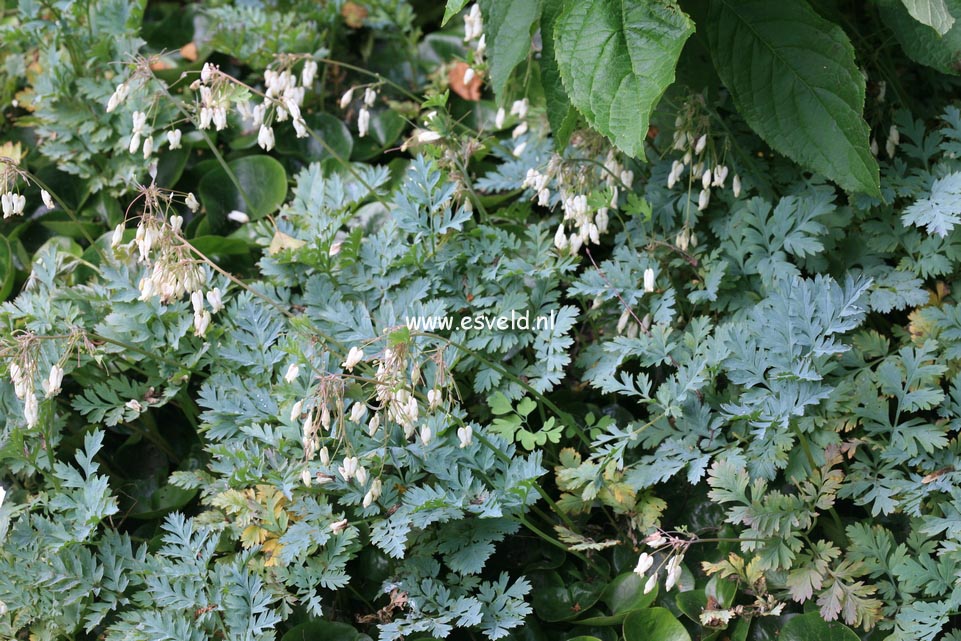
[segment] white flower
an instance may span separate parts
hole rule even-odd
[[[733,179],[732,186],[733,194],[736,199],[740,196],[742,186],[740,177],[736,174]]]
[[[152,136],[147,136],[143,144],[143,155],[144,159],[149,159],[150,155],[152,154],[153,150],[154,141]]]
[[[5,489],[1,486],[0,487],[0,505],[1,507],[3,503],[5,498],[6,493]]]
[[[368,132],[370,119],[370,113],[366,107],[361,109],[358,115],[357,125],[358,127],[358,134],[361,138],[366,136]]]
[[[131,399],[125,403],[125,407],[139,413],[143,411],[143,407],[141,403],[136,399]]]
[[[318,68],[317,62],[312,59],[308,59],[304,64],[301,75],[302,85],[305,87],[312,87]]]
[[[366,405],[361,402],[356,402],[352,405],[350,416],[350,420],[355,423],[359,423],[364,417],[366,413]]]
[[[458,428],[457,433],[458,438],[460,443],[459,446],[462,449],[469,446],[472,441],[472,428],[470,425],[466,425],[466,426]]]
[[[432,432],[431,428],[427,425],[422,425],[420,429],[420,437],[423,442],[425,446],[429,444],[432,439]]]
[[[558,227],[554,237],[554,244],[556,248],[560,250],[564,250],[568,245],[568,241],[567,237],[565,233],[565,228],[563,224],[560,224]]]
[[[2,204],[2,209],[3,217],[6,218],[11,216],[13,211],[11,197],[13,194],[8,193],[0,194],[0,204]]]
[[[345,110],[352,100],[353,96],[353,88],[349,88],[341,97],[339,103],[339,107]]]
[[[310,487],[311,483],[311,476],[309,470],[305,467],[301,474],[301,481],[306,487]]]
[[[329,407],[325,404],[322,408],[320,419],[321,424],[324,429],[328,431],[330,430],[331,422],[331,415]]]
[[[500,107],[497,111],[495,117],[495,129],[503,129],[506,116],[506,112],[504,108]]]
[[[463,82],[466,86],[473,80],[475,76],[475,72],[473,68],[467,67],[463,74]]]
[[[372,504],[380,497],[382,490],[382,482],[379,478],[373,480],[370,487],[363,500],[363,507],[366,508]]]
[[[202,107],[200,113],[200,119],[199,128],[204,130],[209,128],[212,120],[213,112],[210,108],[206,107]]]
[[[647,545],[653,548],[658,548],[662,546],[666,543],[666,539],[660,531],[657,531],[652,534],[647,536],[644,541]]]
[[[655,573],[650,576],[646,582],[644,588],[644,594],[650,593],[655,587],[657,583],[657,574]]]
[[[359,486],[365,486],[368,478],[368,474],[366,469],[362,466],[358,466],[355,474],[355,478]]]
[[[676,584],[681,574],[681,569],[680,565],[681,559],[680,555],[675,555],[667,562],[666,570],[665,591],[670,591]]]
[[[622,334],[625,329],[630,318],[630,309],[625,308],[620,315],[616,326],[616,330],[618,334]]]
[[[364,104],[368,107],[372,107],[376,99],[377,95],[376,91],[371,87],[366,87],[364,95]]]
[[[324,466],[328,466],[330,463],[330,457],[328,448],[325,446],[320,449],[319,456],[321,462]]]
[[[717,187],[723,188],[725,182],[728,175],[729,171],[728,167],[724,165],[719,166],[714,168],[714,172],[713,177],[712,186]]]
[[[297,116],[293,121],[293,125],[296,133],[297,138],[304,138],[309,135],[309,131],[306,124],[305,120],[301,117]]]
[[[181,148],[182,131],[178,129],[175,129],[167,132],[167,137],[169,149],[173,150]]]
[[[706,146],[707,139],[707,135],[703,134],[697,139],[694,150],[696,154],[701,154],[704,150]]]
[[[889,131],[888,137],[886,141],[886,152],[889,157],[893,157],[895,153],[896,148],[899,144],[900,140],[899,131],[896,125],[891,125]]]
[[[137,152],[140,146],[141,138],[138,133],[132,134],[128,148],[129,153],[133,154]]]
[[[189,192],[185,199],[185,204],[192,212],[196,212],[200,209],[200,204],[193,193]]]
[[[528,143],[525,141],[519,145],[514,148],[513,153],[514,157],[520,157],[524,152]]]
[[[343,460],[343,465],[337,468],[339,473],[345,481],[350,481],[355,475],[359,466],[359,462],[357,457],[345,457]]]
[[[298,376],[300,370],[298,364],[292,363],[288,367],[284,376],[284,380],[288,383],[292,383]]]
[[[206,298],[208,303],[211,307],[211,313],[215,314],[222,310],[224,307],[222,300],[222,293],[220,288],[216,287],[206,293]]]
[[[249,216],[245,213],[241,211],[237,210],[233,210],[227,214],[227,219],[240,224],[244,224],[249,222]]]
[[[124,102],[129,92],[129,87],[126,82],[123,82],[118,85],[108,101],[108,104],[105,112],[110,113],[116,109],[116,107]]]
[[[698,210],[703,211],[709,205],[711,192],[710,188],[700,190],[698,201]]]
[[[429,409],[434,409],[440,405],[442,401],[442,392],[438,389],[432,389],[427,392],[427,396],[428,404]]]
[[[440,133],[432,131],[426,130],[420,130],[416,136],[417,142],[422,143],[430,143],[435,142],[443,137]]]
[[[529,127],[526,121],[520,123],[512,132],[512,139],[515,139],[527,133]]]
[[[217,131],[223,130],[227,125],[227,113],[225,107],[217,107],[212,110],[212,119]]]
[[[145,134],[146,120],[147,117],[145,112],[139,111],[135,111],[132,116],[132,134],[142,135]]]
[[[380,414],[375,412],[368,424],[368,435],[372,437],[376,434],[380,424]]]
[[[701,179],[703,189],[707,189],[711,186],[712,176],[712,172],[710,168],[705,169],[702,175],[702,181]]]
[[[204,298],[202,293],[199,289],[191,293],[190,298],[194,312],[195,313],[200,313],[204,308]]]
[[[634,571],[639,576],[644,576],[654,563],[654,557],[645,552],[640,555]]]
[[[363,350],[355,346],[349,350],[346,360],[342,364],[343,368],[348,371],[352,371],[355,366],[364,358],[364,354]]]
[[[655,287],[655,276],[653,268],[646,268],[643,275],[644,291],[650,293],[654,291]]]
[[[39,417],[39,405],[38,400],[33,393],[29,393],[24,401],[24,415],[28,428],[32,428],[38,423]]]
[[[55,204],[50,194],[45,190],[41,190],[41,197],[42,201],[46,207],[50,209],[54,209],[56,205]]]
[[[527,99],[525,99],[514,101],[511,108],[510,113],[512,115],[516,115],[518,118],[523,119],[526,117],[529,107],[529,103]]]
[[[183,217],[177,214],[172,214],[169,219],[169,222],[171,230],[174,234],[179,234],[182,228],[183,221]]]
[[[117,247],[122,242],[123,236],[125,230],[125,226],[122,222],[115,227],[115,228],[112,234],[111,239],[111,247]]]
[[[208,328],[211,321],[211,316],[209,312],[205,310],[194,315],[194,324],[195,334],[198,336],[204,336]]]
[[[257,140],[259,146],[266,151],[270,151],[275,145],[275,136],[272,128],[266,124],[262,124],[260,127]]]
[[[55,396],[61,392],[61,385],[64,375],[64,369],[55,363],[51,368],[48,378],[42,382],[42,389],[44,390],[46,398],[49,398]]]
[[[348,523],[347,518],[331,523],[330,528],[331,532],[336,533],[343,531],[347,527]]]
[[[303,404],[303,400],[298,400],[292,407],[290,413],[290,421],[293,422],[298,420],[302,411]]]

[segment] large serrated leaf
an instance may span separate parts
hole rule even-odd
[[[673,83],[676,64],[686,40],[694,31],[693,22],[672,2],[643,2],[636,0],[565,0],[564,9],[554,27],[554,50],[562,81],[571,102],[593,127],[608,137],[620,149],[633,157],[643,157],[650,114],[666,88]]]
[[[557,65],[554,49],[554,27],[558,17],[563,9],[564,0],[544,0],[541,18],[541,31],[543,46],[540,63],[541,69],[541,80],[544,88],[547,116],[557,149],[562,149],[566,146],[578,120],[577,112],[571,104],[563,85]]]
[[[900,0],[912,17],[919,22],[932,28],[940,35],[946,34],[953,26],[955,19],[950,13],[945,0]]]
[[[879,0],[880,15],[886,26],[890,29],[908,57],[915,61],[945,73],[957,75],[961,72],[961,10],[961,0],[946,0],[945,4],[954,19],[953,26],[939,38],[931,32],[929,27],[911,18],[907,10],[900,0]]]
[[[498,97],[502,96],[512,72],[518,64],[527,57],[531,46],[531,28],[540,19],[541,5],[539,0],[480,0],[490,62],[491,85]]]
[[[822,18],[803,0],[772,2],[768,0],[711,0],[705,29],[711,54],[721,79],[730,91],[739,111],[748,123],[771,147],[807,168],[823,174],[850,192],[863,192],[880,197],[878,165],[869,148],[869,129],[862,116],[865,97],[865,80],[855,63],[853,47],[840,27]]]

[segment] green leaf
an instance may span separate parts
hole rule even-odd
[[[779,639],[781,641],[810,641],[814,639],[818,641],[857,641],[860,637],[848,627],[838,622],[825,622],[817,612],[813,612],[793,617],[783,626]]]
[[[803,0],[792,2],[771,2],[767,0],[711,0],[706,30],[710,51],[719,75],[731,93],[738,110],[748,123],[771,147],[807,168],[823,174],[850,192],[864,192],[880,198],[879,167],[869,148],[869,129],[862,116],[865,97],[865,79],[855,63],[853,47],[840,27],[822,18]]]
[[[260,219],[276,210],[286,197],[287,191],[287,175],[282,165],[272,157],[264,155],[255,155],[235,159],[227,164],[243,191],[242,193],[221,166],[205,174],[198,186],[198,193],[206,211],[211,228],[216,230],[224,225],[228,213],[235,210],[243,211],[253,220]]]
[[[919,22],[932,28],[941,36],[945,35],[953,26],[955,19],[950,13],[944,0],[900,0],[904,6],[913,18]]]
[[[361,634],[349,625],[343,623],[324,621],[313,621],[298,625],[292,628],[282,637],[280,641],[357,641]]]
[[[657,584],[647,595],[643,591],[645,580],[633,572],[625,572],[616,577],[607,587],[602,594],[601,599],[608,607],[612,613],[610,616],[596,616],[577,621],[577,625],[614,625],[621,624],[627,616],[636,611],[649,607],[657,597],[658,591]]]
[[[577,112],[571,104],[563,85],[554,52],[554,27],[563,7],[563,0],[544,0],[541,18],[542,54],[540,59],[541,79],[544,90],[547,116],[551,127],[556,148],[561,149],[565,148],[577,124],[578,116]]]
[[[491,410],[495,415],[502,415],[510,413],[513,411],[512,405],[507,397],[501,392],[496,392],[488,398],[488,403]]]
[[[490,60],[490,69],[491,85],[495,93],[501,100],[512,71],[528,56],[531,45],[531,29],[541,16],[541,5],[539,0],[480,0],[485,32],[487,36],[487,47]]]
[[[684,626],[670,611],[664,608],[652,608],[632,613],[624,622],[623,631],[625,641],[691,641],[691,638]]]
[[[675,67],[685,42],[694,30],[693,22],[674,4],[666,2],[651,3],[632,0],[565,0],[565,7],[555,26],[554,47],[561,78],[571,102],[584,116],[593,127],[611,139],[616,146],[630,156],[643,157],[651,112],[665,90],[674,80]]]
[[[946,5],[955,20],[952,28],[940,38],[933,36],[928,27],[911,18],[905,6],[898,0],[879,0],[880,15],[884,23],[893,33],[907,56],[918,63],[926,65],[944,73],[958,75],[961,70],[961,19],[961,0],[946,0]]]
[[[441,25],[442,26],[446,25],[449,20],[461,11],[465,7],[469,0],[448,0],[445,10]]]
[[[5,300],[13,288],[15,272],[13,262],[13,255],[8,241],[5,236],[0,235],[0,301]]]

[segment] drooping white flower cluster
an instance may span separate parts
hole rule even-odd
[[[641,578],[647,575],[656,562],[656,552],[665,552],[667,556],[650,575],[644,585],[644,593],[646,594],[652,591],[657,584],[659,572],[662,566],[665,570],[665,590],[669,591],[677,584],[682,572],[681,564],[690,541],[679,537],[668,536],[658,531],[643,540],[654,552],[644,552],[640,555],[634,571]]]
[[[32,428],[37,425],[39,418],[39,402],[35,392],[34,375],[36,364],[32,361],[25,361],[19,362],[13,361],[10,366],[9,371],[15,394],[24,404],[24,415],[28,428]]]
[[[484,64],[484,56],[486,52],[486,38],[480,6],[475,3],[471,7],[464,19],[465,33],[464,42],[468,44],[473,43],[471,62],[465,69],[462,81],[464,85],[469,85],[473,80],[476,74],[476,70]]]
[[[7,218],[13,216],[23,214],[26,201],[26,197],[18,192],[16,186],[20,173],[13,160],[7,161],[0,159],[0,207],[2,207],[3,218]]]
[[[683,153],[681,158],[673,161],[667,181],[667,189],[673,189],[687,173],[688,179],[688,189],[698,189],[698,210],[703,211],[709,206],[713,189],[725,188],[730,171],[728,166],[718,161],[709,130],[710,120],[702,114],[698,106],[702,101],[699,96],[688,102],[676,117],[672,145],[672,150]],[[735,174],[730,182],[734,198],[740,197],[741,189],[741,178]]]
[[[378,96],[377,90],[375,86],[370,85],[365,87],[363,92],[362,105],[358,112],[357,123],[358,133],[359,137],[365,137],[369,132],[370,121],[371,115],[370,110],[374,105]],[[346,110],[351,104],[353,100],[355,90],[361,87],[350,87],[341,97],[339,101],[339,107]]]
[[[568,161],[557,154],[553,155],[544,171],[533,168],[529,169],[522,186],[532,190],[539,206],[552,207],[559,202],[563,211],[563,219],[555,233],[554,244],[557,249],[575,254],[586,244],[599,244],[601,235],[608,230],[610,208],[617,208],[621,189],[632,186],[634,179],[634,173],[622,165],[613,151],[609,151],[601,167]],[[610,190],[611,198],[599,206],[590,202],[587,194],[597,191],[598,186],[605,186]]]

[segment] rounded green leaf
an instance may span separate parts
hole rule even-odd
[[[651,112],[667,87],[674,82],[675,67],[685,42],[695,29],[692,21],[672,2],[651,3],[634,0],[565,0],[565,6],[554,28],[554,48],[559,72],[570,101],[593,127],[608,137],[620,149],[632,157],[643,157]]]
[[[819,613],[814,612],[793,617],[783,626],[779,637],[780,641],[858,641],[858,635],[848,627],[838,622],[827,622],[822,619]]]
[[[869,148],[869,128],[862,116],[865,99],[865,79],[855,62],[854,48],[841,28],[817,14],[805,1],[775,2],[768,0],[711,0],[708,18],[703,22],[711,55],[721,79],[730,91],[739,112],[755,132],[774,149],[807,168],[823,174],[849,192],[861,192],[880,197],[879,167]]]
[[[691,637],[684,626],[671,612],[664,608],[652,608],[638,611],[628,616],[624,623],[623,631],[625,641],[691,641]]]
[[[282,637],[280,641],[358,641],[360,633],[348,624],[326,621],[311,621],[293,627]]]
[[[216,230],[223,228],[228,213],[235,210],[244,212],[253,220],[260,219],[276,210],[285,200],[287,193],[287,175],[282,165],[272,157],[264,155],[254,155],[236,159],[228,163],[229,171],[236,180],[237,185],[224,168],[219,166],[205,175],[198,184],[198,193],[205,209],[211,229]]]

